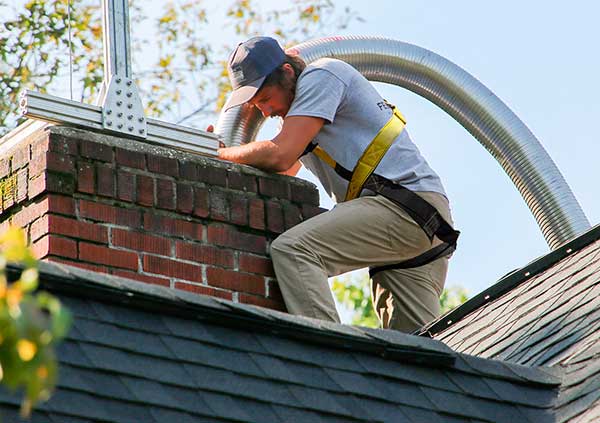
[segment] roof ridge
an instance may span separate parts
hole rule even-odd
[[[488,303],[497,299],[514,288],[553,266],[557,263],[600,239],[600,223],[586,232],[545,255],[537,258],[521,268],[516,269],[502,277],[493,285],[457,307],[420,329],[414,332],[415,335],[432,338],[436,334],[445,330],[471,313]]]

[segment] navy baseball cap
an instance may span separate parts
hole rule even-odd
[[[266,78],[271,72],[284,63],[286,56],[284,51],[275,39],[268,37],[255,37],[239,44],[230,57],[227,68],[233,91],[230,97],[223,108],[224,111],[247,102],[253,97],[260,88]]]

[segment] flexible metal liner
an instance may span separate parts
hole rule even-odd
[[[590,225],[573,193],[555,164],[538,140],[522,121],[491,91],[466,71],[444,58],[424,48],[387,38],[350,36],[346,37],[331,37],[313,40],[295,46],[288,52],[297,53],[308,63],[323,57],[338,58],[354,66],[369,80],[393,84],[407,89],[431,101],[451,116],[479,141],[493,156],[512,180],[534,216],[550,248],[554,249],[589,229]],[[221,113],[216,130],[228,145],[238,145],[254,140],[264,120],[259,111],[246,105]]]

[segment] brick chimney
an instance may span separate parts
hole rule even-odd
[[[0,146],[0,233],[11,224],[24,228],[38,258],[120,276],[144,282],[281,310],[285,309],[268,254],[269,243],[282,232],[303,220],[321,212],[318,193],[314,185],[296,178],[267,174],[251,168],[149,144],[72,128],[55,126],[40,130],[16,140],[11,147]]]

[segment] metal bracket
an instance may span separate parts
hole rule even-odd
[[[108,86],[102,106],[102,123],[104,130],[121,134],[126,134],[131,137],[143,139],[147,139],[147,126],[141,99],[134,81],[129,78],[117,75],[113,75]]]
[[[62,125],[73,126],[99,132],[110,132],[103,127],[103,108],[93,105],[85,104],[54,96],[33,91],[26,90],[21,94],[20,107],[22,116]],[[216,157],[219,146],[218,135],[208,132],[149,118],[147,118],[147,135],[146,142],[204,155]],[[6,136],[0,140],[0,146],[11,138]],[[128,133],[119,135],[123,137],[132,138],[133,134]]]

